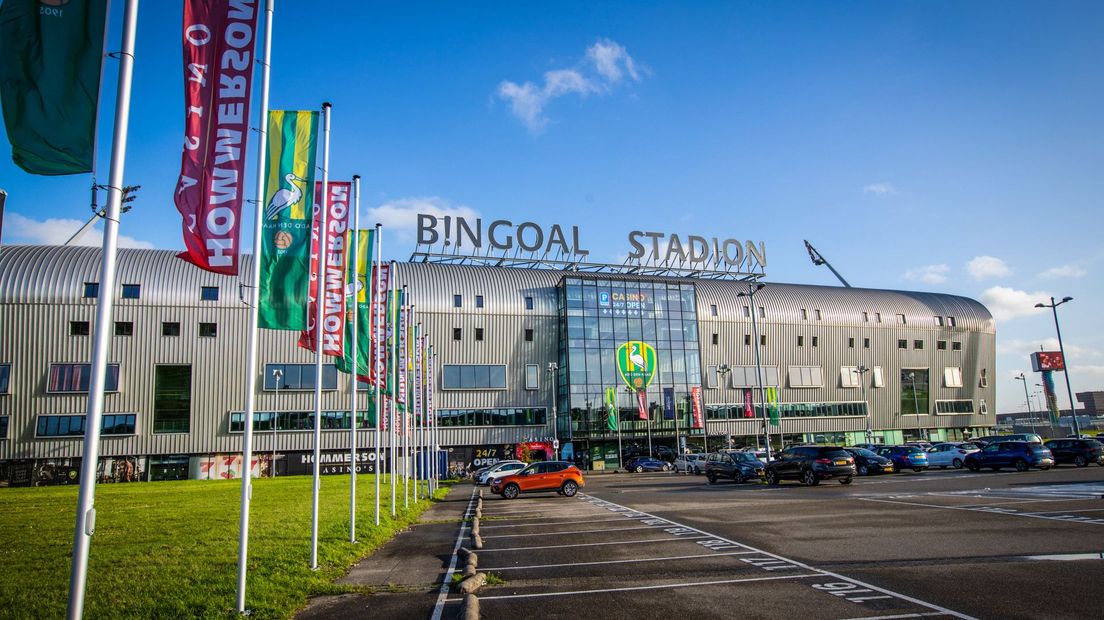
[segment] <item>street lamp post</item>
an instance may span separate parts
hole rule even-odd
[[[270,422],[272,426],[273,438],[271,461],[271,474],[274,479],[276,476],[276,465],[277,427],[277,414],[272,412]],[[281,389],[282,378],[284,373],[281,369],[277,368],[272,373],[275,379],[277,390]]]
[[[920,426],[918,403],[915,386],[915,372],[910,371],[908,375],[910,379],[912,395],[914,403],[914,413],[915,417],[917,438],[921,439]]]
[[[754,299],[754,294],[763,288],[765,284],[752,281],[749,285],[748,292],[737,293],[737,297],[749,297],[753,334],[756,365],[757,383],[760,395],[760,405],[763,409],[762,422],[762,432],[764,439],[766,457],[768,464],[771,459],[771,450],[768,423],[767,405],[764,391],[760,349],[760,341],[757,329],[756,310]]]
[[[865,375],[870,369],[864,365],[860,365],[856,368],[856,372],[859,376],[861,392],[866,411],[866,430],[865,432],[867,443],[873,443],[873,438],[872,423],[870,411],[870,406],[865,393]]]
[[[1029,421],[1033,433],[1035,433],[1034,413],[1032,410],[1031,398],[1028,389],[1026,375],[1022,372],[1014,378],[1021,381],[1022,380],[1025,392],[1025,397],[1029,415]]]
[[[718,372],[722,389],[723,390],[727,390],[726,383],[725,383],[727,376],[731,371],[730,365],[726,363],[723,363],[718,366]],[[703,435],[705,438],[705,452],[708,453],[707,432]],[[704,420],[703,426],[708,426],[708,414],[706,413]],[[731,433],[728,433],[728,437],[731,438]],[[731,447],[731,445],[727,445],[726,447]],[[726,397],[724,400],[728,400]]]
[[[553,419],[558,427],[559,423],[557,411],[557,387],[558,379],[557,375],[558,365],[556,362],[548,362],[547,371],[551,378],[552,388],[552,405],[551,410]],[[559,461],[559,451],[557,448],[555,458]],[[570,419],[568,436],[570,437]],[[560,430],[557,427],[557,436]]]
[[[1080,433],[1072,391],[1068,367],[1068,362],[1064,353],[1064,348],[1059,324],[1056,310],[1059,305],[1072,301],[1072,297],[1067,296],[1060,301],[1055,301],[1054,297],[1050,297],[1050,304],[1038,303],[1034,306],[1037,308],[1051,308],[1053,315],[1063,363],[1069,401],[1070,402],[1073,434],[1079,437]]]

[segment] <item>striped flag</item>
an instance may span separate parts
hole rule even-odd
[[[615,388],[606,388],[605,393],[605,402],[607,409],[607,424],[608,430],[614,431],[618,430],[618,411],[616,405],[616,393]]]
[[[778,397],[777,388],[773,387],[768,387],[766,390],[769,409],[768,407],[770,422],[771,426],[780,426],[779,418]]]
[[[361,381],[370,381],[369,376],[373,358],[371,331],[371,306],[374,281],[371,280],[371,260],[374,248],[374,230],[349,231],[347,246],[352,250],[348,265],[347,275],[348,289],[344,354],[334,361],[338,370],[345,373],[353,373],[352,360],[353,346],[357,351],[357,365],[355,372]],[[354,311],[357,317],[358,333],[353,334],[352,321]]]

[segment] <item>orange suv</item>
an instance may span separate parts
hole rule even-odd
[[[513,499],[522,493],[552,491],[571,498],[585,484],[580,470],[569,462],[560,461],[535,462],[516,473],[496,479],[489,488],[493,493],[502,495],[505,499]]]

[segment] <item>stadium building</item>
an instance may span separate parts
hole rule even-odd
[[[511,456],[518,445],[575,460],[591,469],[616,466],[619,439],[623,454],[646,452],[649,439],[655,448],[740,446],[760,444],[768,400],[777,402],[777,424],[767,425],[774,446],[796,442],[845,443],[960,439],[987,433],[994,424],[995,329],[991,314],[975,300],[944,294],[771,283],[756,291],[748,280],[636,273],[421,262],[397,263],[395,279],[407,287],[416,317],[436,350],[436,397],[441,443],[454,463],[467,464]],[[119,250],[117,290],[99,291],[100,249],[81,247],[12,246],[0,249],[0,484],[73,483],[79,471],[97,294],[115,296],[100,480],[148,480],[240,476],[248,312],[241,280],[204,272],[161,250]],[[280,475],[310,472],[314,354],[296,347],[297,333],[261,330],[254,472]],[[326,473],[348,471],[349,388],[347,376],[327,365],[323,380],[323,459]],[[618,375],[617,350],[628,341],[652,345],[656,370],[643,400],[652,421],[640,420],[638,400]],[[700,388],[703,429],[692,428],[694,387]],[[617,431],[608,422],[609,387],[620,417]],[[358,426],[367,426],[367,390],[358,404]],[[359,431],[359,446],[374,446],[374,430]],[[367,448],[358,471],[371,471],[374,459]],[[252,257],[244,256],[241,273],[249,273]],[[664,387],[673,389],[673,402],[664,403]]]

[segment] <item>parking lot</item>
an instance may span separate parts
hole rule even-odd
[[[775,488],[759,484],[706,484],[704,477],[675,474],[606,474],[589,476],[583,493],[574,499],[546,493],[504,501],[486,491],[481,526],[485,548],[479,552],[479,569],[498,578],[478,593],[483,618],[637,618],[670,616],[804,618],[1013,617],[1087,618],[1102,615],[1104,600],[1104,467],[1064,468],[1044,472],[976,474],[954,470],[860,478],[849,487],[826,481],[816,488],[787,483]],[[458,609],[460,596],[450,595],[443,601],[448,609]]]

